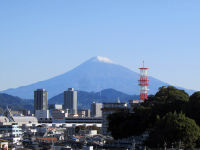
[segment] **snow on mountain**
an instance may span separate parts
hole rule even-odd
[[[97,61],[101,62],[114,64],[115,63],[108,58],[100,56],[98,56],[93,58],[92,57],[93,61]]]

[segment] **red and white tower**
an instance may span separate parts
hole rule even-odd
[[[140,90],[140,100],[144,100],[143,101],[147,99],[147,94],[148,88],[147,88],[149,84],[148,83],[149,80],[147,78],[147,70],[150,68],[145,68],[144,65],[144,60],[143,63],[143,67],[138,69],[140,69],[140,78],[139,82]]]

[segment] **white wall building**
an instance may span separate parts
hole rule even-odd
[[[6,124],[10,124],[11,125],[13,123],[18,123],[19,127],[20,126],[23,124],[37,124],[38,123],[38,119],[36,117],[30,116],[13,116],[14,122],[9,122],[9,119],[8,118],[4,116],[0,116],[0,123]]]
[[[50,104],[49,107],[49,109],[54,110],[55,109],[62,110],[63,109],[63,105],[61,104]]]
[[[49,118],[50,117],[49,114],[49,110],[36,110],[35,113],[35,117],[39,119],[42,118]]]
[[[102,107],[102,103],[98,103],[94,102],[91,104],[91,117],[102,117],[102,109],[101,111]]]
[[[0,149],[4,150],[8,150],[8,141],[1,139],[0,140]]]
[[[2,123],[0,125],[0,133],[7,135],[9,135],[9,139],[11,138],[13,143],[17,143],[21,140],[22,134],[22,130],[18,125],[17,123],[13,123],[10,125],[6,125]]]
[[[51,111],[52,121],[54,123],[65,123],[65,117],[68,117],[68,113],[64,113],[66,112],[64,110],[60,110],[56,109]]]

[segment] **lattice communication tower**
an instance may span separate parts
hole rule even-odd
[[[147,88],[149,84],[148,82],[149,80],[147,78],[147,70],[150,68],[145,68],[144,65],[144,60],[143,63],[143,67],[138,69],[140,69],[140,78],[139,82],[140,90],[140,100],[144,100],[143,101],[147,99],[147,94],[148,88]]]

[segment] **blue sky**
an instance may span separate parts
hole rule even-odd
[[[144,59],[146,66],[150,68],[149,75],[171,84],[191,89],[200,90],[200,68],[200,8],[200,0],[167,0],[163,1],[159,0],[140,0],[136,1],[130,0],[44,0],[17,0],[5,1],[0,1],[0,90],[26,85],[53,77],[68,71],[90,58],[94,56],[104,56],[109,58],[115,62],[138,72],[138,68]]]

